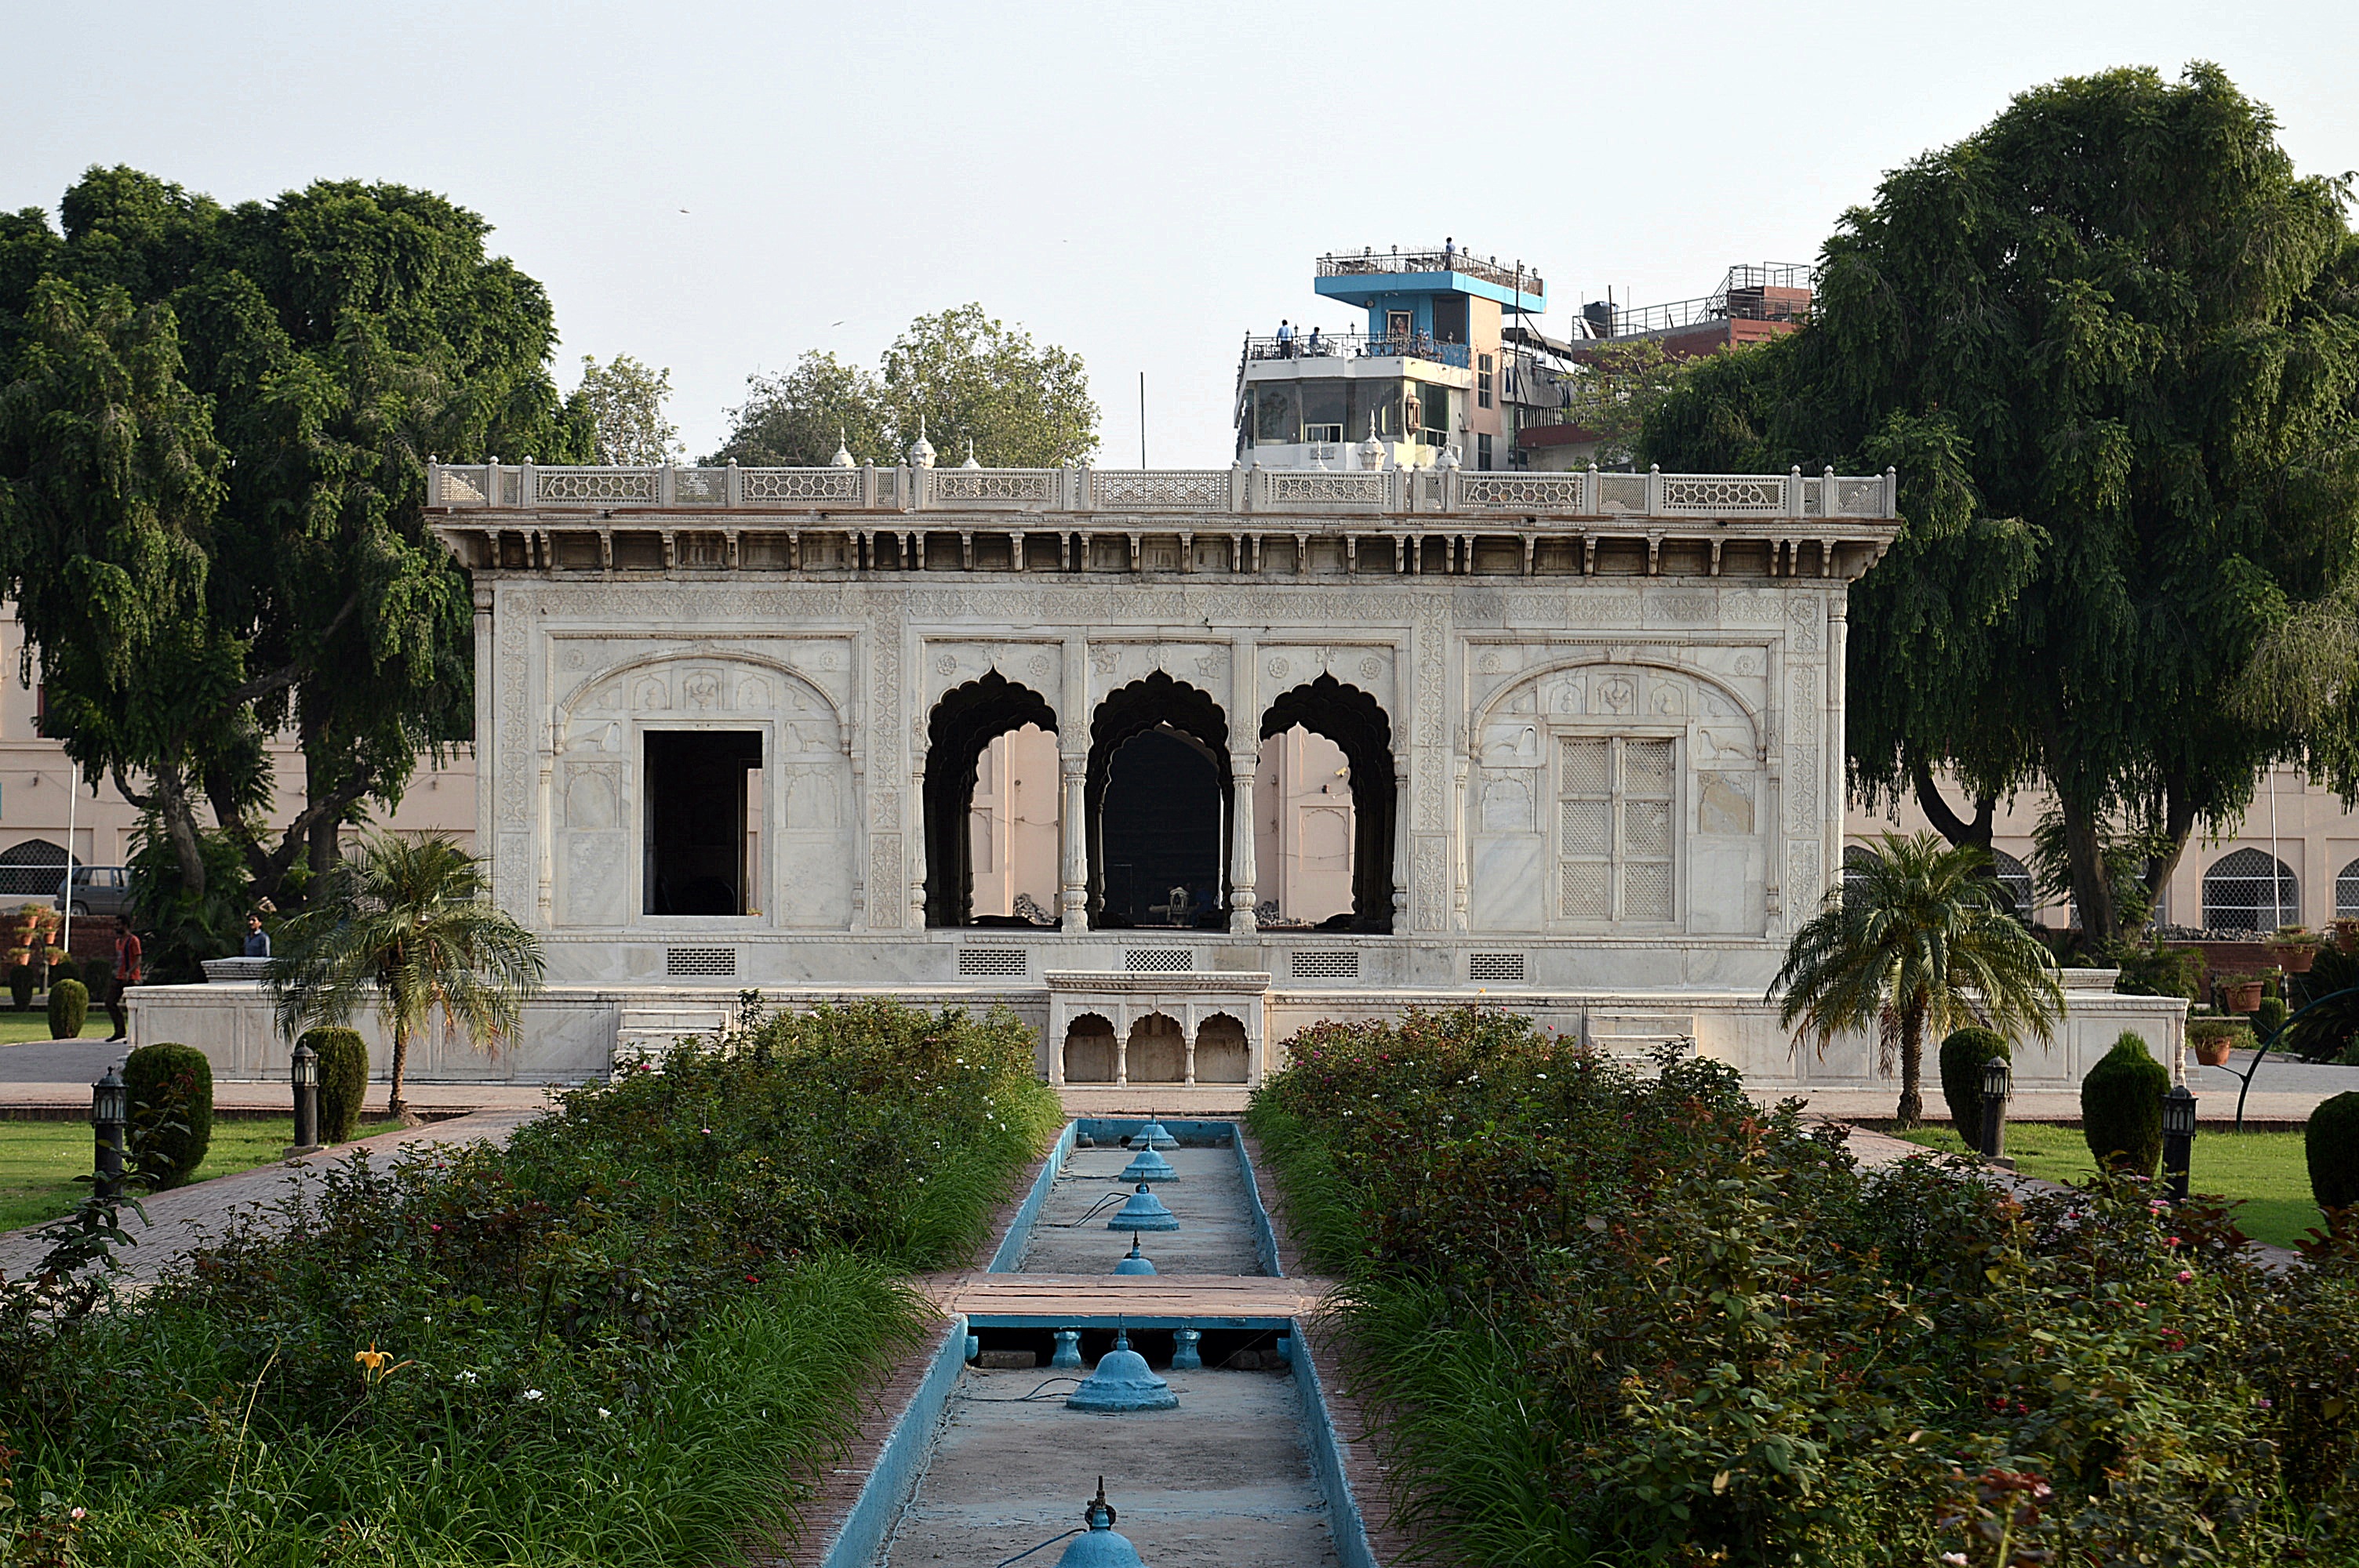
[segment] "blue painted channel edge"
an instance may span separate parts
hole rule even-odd
[[[1292,1320],[1289,1326],[1295,1351],[1289,1362],[1302,1403],[1311,1464],[1320,1487],[1328,1501],[1331,1533],[1342,1568],[1378,1568],[1361,1509],[1346,1476],[1341,1444],[1329,1412],[1315,1363],[1299,1320]]]
[[[951,1319],[950,1331],[927,1374],[890,1433],[855,1502],[821,1559],[821,1568],[873,1568],[893,1519],[912,1493],[949,1396],[965,1365],[969,1324],[962,1315]]]
[[[1075,1143],[1080,1123],[1069,1122],[1060,1135],[1030,1190],[1013,1218],[1007,1231],[994,1254],[986,1271],[993,1274],[1018,1272],[1021,1258],[1046,1198]]]
[[[1266,1275],[1273,1278],[1284,1278],[1273,1227],[1261,1199],[1253,1164],[1239,1125],[1234,1141],[1252,1218],[1258,1259]]]

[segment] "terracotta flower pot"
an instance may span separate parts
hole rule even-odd
[[[2257,1010],[2263,996],[2264,983],[2258,979],[2214,989],[2222,998],[2221,1004],[2225,1011],[2242,1014],[2248,1014]]]
[[[2191,1043],[2198,1062],[2204,1066],[2223,1066],[2228,1064],[2234,1037],[2227,1034],[2213,1034],[2194,1039]]]
[[[2288,973],[2307,973],[2313,968],[2317,949],[2306,944],[2273,945],[2269,949],[2272,958]]]

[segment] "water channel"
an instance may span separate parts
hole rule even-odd
[[[1342,1568],[1335,1516],[1313,1455],[1334,1445],[1288,1320],[1223,1315],[1218,1295],[1243,1277],[1275,1277],[1277,1260],[1233,1124],[1174,1123],[1182,1143],[1162,1152],[1176,1178],[1152,1185],[1180,1227],[1138,1237],[1157,1274],[1114,1276],[1132,1237],[1105,1224],[1135,1193],[1119,1176],[1135,1153],[1117,1140],[1143,1125],[1136,1119],[1077,1123],[1098,1141],[1055,1156],[1035,1214],[1020,1217],[995,1272],[1035,1276],[1045,1292],[1022,1312],[971,1315],[973,1358],[956,1372],[875,1563],[876,1568],[995,1564],[1076,1527],[1101,1475],[1123,1534],[1151,1568]],[[1114,1346],[1120,1331],[1178,1399],[1178,1408],[1102,1414],[1068,1410],[1064,1400]],[[1082,1368],[1052,1368],[1060,1330],[1077,1336]],[[1201,1368],[1173,1369],[1184,1329],[1194,1329]],[[1072,1543],[1061,1541],[1022,1559],[1026,1568],[1050,1568]],[[1346,1503],[1339,1527],[1365,1551],[1357,1515]]]

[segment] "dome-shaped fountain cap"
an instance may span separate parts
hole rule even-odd
[[[1147,1182],[1140,1182],[1124,1206],[1107,1223],[1106,1228],[1136,1231],[1171,1231],[1180,1228],[1177,1218],[1151,1191]]]
[[[1164,1379],[1153,1373],[1144,1357],[1129,1348],[1125,1331],[1119,1331],[1115,1347],[1101,1358],[1096,1368],[1066,1401],[1066,1409],[1096,1413],[1112,1413],[1178,1408],[1179,1400]]]
[[[1176,1148],[1179,1141],[1163,1128],[1159,1121],[1151,1118],[1133,1138],[1133,1143],[1158,1150]]]
[[[1153,1146],[1142,1144],[1130,1162],[1117,1179],[1126,1183],[1167,1182],[1176,1179],[1177,1173],[1172,1165]]]
[[[1134,1233],[1132,1250],[1119,1260],[1113,1272],[1117,1275],[1155,1275],[1157,1271],[1153,1263],[1141,1253],[1137,1234]]]
[[[1102,1476],[1097,1494],[1085,1508],[1083,1517],[1086,1527],[1059,1559],[1059,1568],[1147,1568],[1133,1544],[1112,1528],[1118,1515],[1105,1498]]]

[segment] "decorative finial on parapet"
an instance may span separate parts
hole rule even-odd
[[[909,449],[908,457],[912,468],[930,469],[935,466],[936,451],[927,438],[924,416],[921,412],[919,438]]]
[[[1437,469],[1447,471],[1455,471],[1461,468],[1462,461],[1458,446],[1454,443],[1447,443],[1433,466]]]
[[[1374,470],[1381,467],[1385,449],[1384,445],[1377,437],[1375,429],[1376,416],[1372,410],[1369,416],[1369,434],[1357,449],[1364,469]]]
[[[964,462],[960,466],[967,470],[976,470],[982,467],[975,456],[973,439],[971,436],[966,440],[967,453]]]
[[[849,468],[856,466],[853,459],[848,449],[848,444],[842,427],[839,428],[839,448],[831,460],[831,466],[841,468]]]

